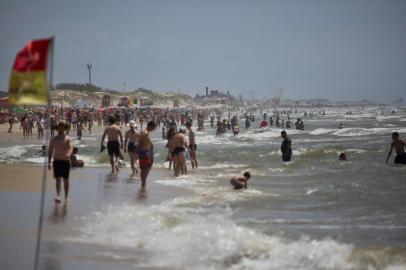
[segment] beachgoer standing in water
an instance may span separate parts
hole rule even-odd
[[[104,146],[104,142],[106,135],[108,140],[107,147],[109,157],[112,170],[112,173],[117,172],[119,171],[119,167],[118,163],[120,156],[121,158],[120,145],[122,150],[123,146],[123,138],[121,130],[119,126],[115,125],[116,121],[116,119],[112,116],[110,116],[108,122],[109,122],[109,126],[105,128],[105,130],[102,136],[101,143],[101,147],[103,150]],[[118,139],[120,138],[120,144],[118,140]]]
[[[192,168],[198,168],[197,155],[196,151],[197,149],[196,141],[195,138],[195,134],[193,130],[192,131],[192,126],[190,122],[187,122],[186,125],[187,130],[188,128],[189,134],[189,151],[191,160]]]
[[[131,120],[129,123],[130,128],[125,134],[124,148],[124,152],[128,152],[130,158],[130,162],[132,170],[132,175],[134,175],[139,172],[135,166],[135,165],[138,158],[137,148],[139,136],[140,136],[139,131],[135,130],[136,126],[135,120]]]
[[[82,121],[78,121],[76,126],[77,138],[79,140],[81,140],[84,128],[83,129],[83,125]]]
[[[14,115],[13,117],[10,112],[9,117],[9,121],[8,119],[9,125],[8,133],[12,133],[13,131],[12,132],[13,125],[15,121]]]
[[[168,142],[166,146],[168,150],[169,169],[170,171],[172,167],[172,165],[175,166],[174,163],[175,161],[173,152],[174,148],[173,138],[176,133],[176,128],[173,126],[171,126],[168,131],[166,135],[166,140],[167,138]]]
[[[64,184],[65,204],[69,201],[68,193],[69,195],[69,184],[70,162],[70,157],[72,153],[73,148],[70,137],[65,134],[66,129],[68,128],[68,124],[61,122],[59,122],[57,126],[57,136],[53,137],[50,141],[48,149],[48,169],[51,170],[51,162],[53,157],[53,167],[54,175],[56,182],[56,191],[57,195],[55,199],[56,204],[61,202],[60,192],[61,194],[61,180],[63,179]]]
[[[28,138],[29,133],[28,131],[29,127],[29,123],[27,114],[25,114],[21,120],[21,124],[20,129],[22,128],[23,132],[23,137],[24,139]]]
[[[281,137],[283,138],[281,145],[282,158],[284,162],[287,162],[291,160],[292,151],[291,146],[291,142],[290,138],[287,135],[286,131],[282,131],[281,133]]]
[[[142,184],[142,188],[145,188],[146,184],[146,182],[149,172],[152,167],[154,159],[153,146],[153,144],[149,136],[150,133],[156,129],[156,125],[155,122],[151,121],[147,123],[147,128],[140,133],[140,135],[138,143],[138,153],[140,169],[141,169],[140,175]]]
[[[392,135],[392,141],[391,145],[390,150],[387,157],[386,162],[387,164],[391,154],[392,156],[393,149],[395,149],[396,155],[394,162],[396,164],[406,164],[406,154],[405,152],[406,144],[403,140],[399,139],[399,133],[397,132],[393,132]]]
[[[178,133],[176,133],[173,139],[174,146],[174,150],[173,150],[175,162],[174,163],[174,176],[176,177],[180,175],[180,173],[185,174],[186,174],[186,162],[185,151],[188,146],[184,135],[185,131],[181,129],[180,129]]]
[[[44,137],[44,132],[45,122],[42,116],[38,119],[36,126],[37,124],[37,128],[38,138],[40,139]]]

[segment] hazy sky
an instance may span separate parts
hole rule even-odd
[[[30,39],[56,35],[54,83],[67,82],[87,82],[87,62],[93,63],[93,84],[120,90],[125,80],[127,89],[142,87],[163,91],[181,90],[190,94],[204,93],[204,86],[250,97],[254,92],[256,97],[272,96],[277,88],[284,88],[284,98],[324,97],[336,100],[365,98],[387,101],[406,96],[406,1],[385,0],[309,1],[302,0],[254,1],[189,0],[181,1],[112,1],[71,1],[42,1],[0,0],[0,90],[7,90],[10,71],[16,52]]]

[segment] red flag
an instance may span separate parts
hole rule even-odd
[[[17,54],[12,70],[9,83],[9,99],[11,104],[48,104],[48,98],[47,71],[48,58],[49,52],[53,41],[53,37],[48,39],[34,40],[30,42],[22,49]]]

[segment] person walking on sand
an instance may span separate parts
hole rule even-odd
[[[135,165],[138,158],[137,148],[139,136],[140,136],[139,132],[134,128],[136,128],[136,124],[134,120],[131,120],[129,123],[130,128],[125,134],[124,148],[124,152],[128,152],[130,158],[130,162],[132,170],[132,175],[138,174],[138,171]]]
[[[69,184],[70,162],[70,157],[72,153],[73,149],[72,143],[70,137],[65,134],[66,129],[68,128],[68,124],[63,122],[59,122],[57,126],[57,135],[50,140],[48,150],[48,169],[51,170],[51,161],[53,166],[54,177],[56,181],[56,194],[55,203],[61,203],[61,182],[63,179],[64,185],[65,203],[69,202]]]
[[[150,121],[147,125],[146,129],[141,132],[139,137],[138,144],[138,152],[140,171],[141,169],[140,175],[142,184],[142,188],[146,188],[146,181],[149,173],[154,161],[153,144],[149,136],[149,134],[155,130],[156,128],[156,123],[152,121]]]
[[[123,138],[121,129],[119,126],[115,125],[116,121],[116,119],[112,116],[110,116],[108,120],[109,124],[109,126],[105,128],[105,130],[102,136],[101,143],[101,149],[104,149],[104,142],[106,135],[108,140],[107,144],[107,148],[111,166],[112,172],[111,170],[112,173],[120,171],[119,170],[119,163],[118,163],[121,156],[120,145],[122,150],[123,146]],[[119,144],[119,140],[120,138],[120,142]]]
[[[286,131],[282,131],[281,133],[281,137],[283,138],[281,145],[282,158],[284,162],[287,162],[291,160],[292,152],[291,145],[291,141],[289,137],[287,135]]]
[[[391,145],[390,150],[387,157],[386,162],[387,164],[391,154],[392,156],[393,149],[395,149],[396,155],[394,162],[396,164],[406,164],[406,152],[405,154],[406,143],[402,140],[399,137],[399,133],[397,132],[393,132],[392,135],[392,141]]]
[[[192,124],[189,122],[186,123],[186,128],[188,129],[189,133],[189,150],[192,167],[193,168],[198,168],[197,156],[196,149],[197,151],[197,147],[195,137],[195,133],[192,129]]]

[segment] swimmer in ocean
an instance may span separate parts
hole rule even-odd
[[[290,139],[287,135],[286,131],[282,131],[281,133],[281,137],[283,138],[281,145],[282,158],[284,162],[288,162],[291,161],[292,152],[291,145],[292,143]]]
[[[347,161],[348,160],[346,154],[347,153],[340,153],[339,157],[339,161]]]
[[[399,133],[397,132],[393,132],[392,135],[392,141],[391,145],[390,150],[387,157],[386,162],[387,164],[391,154],[392,156],[393,149],[395,149],[396,155],[394,162],[396,164],[406,164],[406,155],[405,151],[406,143],[402,140],[399,137]]]
[[[230,183],[233,187],[235,190],[239,190],[244,188],[247,189],[247,184],[250,178],[251,178],[251,174],[247,171],[241,176],[236,176],[230,179]]]

